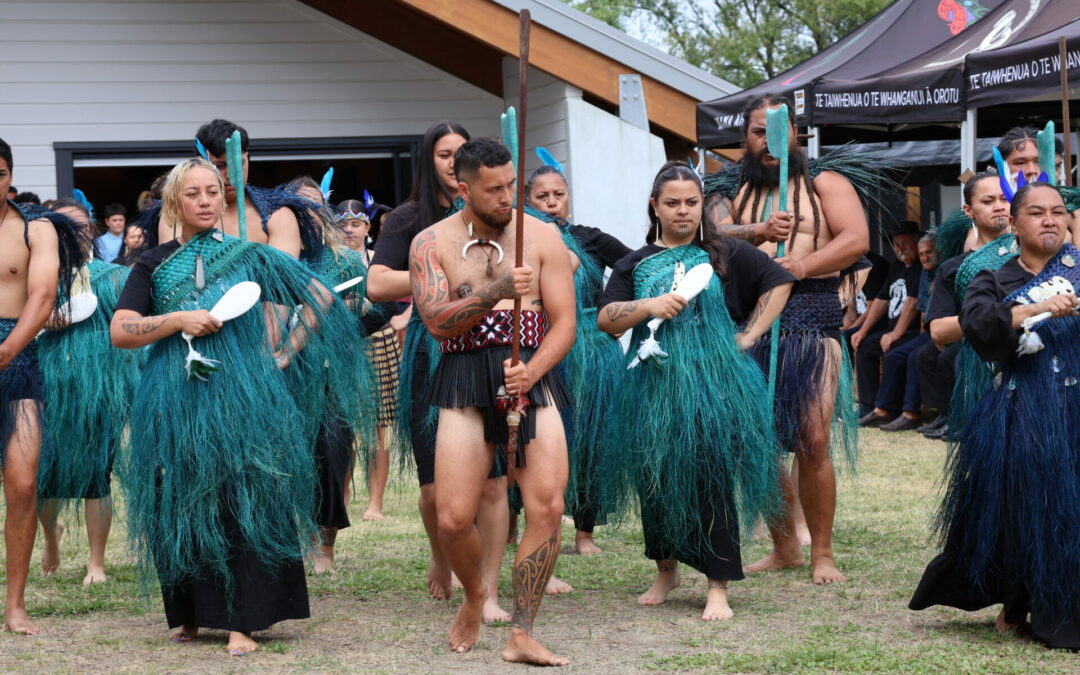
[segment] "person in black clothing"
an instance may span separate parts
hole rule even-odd
[[[867,316],[860,328],[851,335],[851,343],[856,352],[856,369],[862,426],[873,425],[892,420],[892,416],[875,413],[874,406],[880,381],[881,362],[886,352],[917,336],[916,304],[921,266],[916,264],[918,240],[921,234],[917,223],[906,221],[889,237],[897,259],[890,268],[888,277],[867,312]]]
[[[938,418],[918,430],[929,438],[945,438],[948,433],[948,410],[954,383],[956,359],[960,349],[962,334],[959,321],[960,301],[956,286],[956,277],[961,264],[971,255],[969,251],[942,262],[935,277],[934,289],[926,315],[932,343],[922,348],[917,357],[920,384],[925,406],[938,410]],[[1003,193],[996,173],[979,173],[966,183],[963,190],[965,214],[972,219],[977,235],[975,249],[981,248],[1009,230],[1009,203]]]
[[[638,598],[639,605],[660,605],[680,582],[677,562],[683,562],[706,575],[708,587],[702,621],[723,621],[735,616],[728,601],[728,582],[744,579],[738,534],[740,516],[750,521],[760,513],[771,516],[781,507],[776,485],[776,442],[772,427],[760,423],[771,414],[764,375],[746,352],[781,314],[796,277],[747,242],[718,236],[708,221],[702,221],[702,191],[699,177],[683,162],[668,162],[655,177],[648,212],[651,223],[644,246],[618,261],[599,301],[599,326],[611,335],[634,329],[633,345],[644,343],[637,353],[642,359],[648,321],[664,319],[654,334],[668,353],[662,361],[624,368],[609,432],[627,469],[615,473],[629,483],[616,492],[638,492],[646,554],[658,568],[650,588]],[[708,286],[691,300],[670,289],[701,264],[712,268]],[[735,507],[736,490],[742,498],[741,510]]]
[[[462,208],[456,198],[458,182],[454,170],[454,154],[471,136],[457,122],[443,121],[429,127],[422,142],[412,192],[407,200],[385,217],[370,265],[367,286],[368,298],[374,302],[395,301],[410,295],[409,252],[413,239],[424,229]],[[449,599],[451,592],[451,568],[439,544],[434,479],[434,418],[429,406],[423,402],[423,394],[436,364],[429,356],[438,349],[417,315],[411,312],[403,350],[398,392],[398,434],[410,438],[420,486],[419,508],[431,550],[431,561],[427,577],[429,592],[436,599]],[[509,527],[505,468],[496,463],[484,488],[477,523],[485,548],[483,566],[491,595],[484,607],[483,621],[510,620],[510,614],[499,607],[497,599],[498,578]]]
[[[947,491],[936,523],[944,541],[943,552],[930,562],[908,606],[915,611],[939,604],[974,611],[1002,602],[995,626],[1001,633],[1027,628],[1032,636],[1050,647],[1080,649],[1080,498],[1080,386],[1080,357],[1074,336],[1080,327],[1076,289],[1080,284],[1080,251],[1066,242],[1068,214],[1060,190],[1038,181],[1016,191],[1010,210],[1021,252],[996,270],[982,269],[969,284],[959,315],[964,338],[984,360],[998,362],[998,383],[987,390],[967,420],[947,470]]]
[[[591,431],[600,428],[600,421],[610,403],[606,394],[612,393],[599,385],[612,377],[622,359],[622,350],[615,340],[598,330],[596,323],[596,304],[603,285],[603,272],[632,251],[620,241],[597,228],[570,223],[570,193],[565,177],[557,168],[546,165],[534,170],[525,186],[527,204],[553,221],[570,251],[575,267],[575,287],[578,307],[577,338],[571,352],[561,366],[571,390],[575,405],[565,411],[571,460],[571,475],[565,500],[576,524],[575,549],[578,554],[598,554],[602,552],[596,545],[593,536],[594,526],[605,522],[603,510],[598,497],[600,477],[596,472],[602,438]],[[553,588],[554,576],[547,592],[570,590],[570,586]]]

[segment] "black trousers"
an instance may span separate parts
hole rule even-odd
[[[941,416],[947,413],[955,379],[955,364],[961,342],[956,342],[948,345],[939,351],[932,342],[923,346],[916,354],[916,359],[920,391],[923,403],[928,408],[936,409]]]
[[[889,331],[885,330],[875,330],[866,335],[856,352],[856,371],[860,414],[864,415],[873,410],[881,380],[881,367],[884,354],[881,347],[881,338]],[[892,346],[894,348],[918,336],[918,332],[908,332],[894,342]]]

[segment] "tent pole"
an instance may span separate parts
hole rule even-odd
[[[821,132],[820,127],[814,126],[809,126],[807,132],[809,136],[807,143],[807,155],[808,159],[817,159],[820,155],[820,134]]]
[[[1069,97],[1068,64],[1066,39],[1063,34],[1059,39],[1060,69],[1064,139],[1064,167],[1065,171],[1064,182],[1066,186],[1072,186],[1071,120],[1070,122]]]
[[[960,164],[961,172],[970,171],[975,172],[977,128],[977,108],[972,107],[967,110],[965,119],[961,124],[961,151]]]

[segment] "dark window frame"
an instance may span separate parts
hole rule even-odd
[[[408,195],[422,137],[418,135],[399,135],[397,136],[285,138],[251,139],[249,150],[253,155],[325,155],[328,159],[336,156],[370,152],[389,153],[393,156],[395,193],[393,204],[400,204]],[[184,156],[195,155],[193,140],[174,141],[54,142],[53,146],[55,157],[57,195],[71,195],[74,187],[74,165],[76,160],[153,158],[172,155]]]

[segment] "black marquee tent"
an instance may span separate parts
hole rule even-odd
[[[740,127],[743,106],[761,93],[783,93],[794,100],[800,124],[810,126],[814,107],[813,83],[821,78],[858,79],[875,74],[908,60],[980,23],[982,17],[1004,0],[984,0],[964,3],[969,9],[951,0],[896,0],[859,28],[826,49],[800,64],[761,84],[724,98],[700,104],[696,113],[699,145],[709,147],[737,144],[741,139]]]
[[[897,66],[862,78],[840,78],[830,74],[814,83],[814,105],[811,121],[812,125],[833,124],[897,124],[961,122],[966,117],[968,87],[964,75],[966,59],[980,55],[1002,66],[1009,61],[999,59],[998,50],[1042,35],[1055,44],[1062,27],[1080,18],[1080,3],[1076,0],[1007,0],[962,33]],[[1051,88],[1058,86],[1056,70]],[[1013,96],[1012,101],[1024,96]]]
[[[967,55],[965,81],[967,89],[967,103],[969,107],[982,107],[1013,102],[1019,99],[1042,95],[1059,88],[1061,65],[1058,37],[1065,36],[1067,44],[1067,72],[1071,86],[1080,86],[1080,18],[1062,27],[1005,48]],[[1080,3],[1075,11],[1080,15]]]
[[[772,80],[734,95],[698,105],[699,145],[706,147],[737,144],[741,109],[750,98],[766,91],[796,94],[801,123],[807,126],[830,125],[870,125],[894,129],[898,125],[941,124],[953,125],[972,119],[968,110],[1054,92],[1059,85],[1058,35],[1065,35],[1069,44],[1068,72],[1072,82],[1080,85],[1080,0],[1007,0],[990,3],[992,10],[970,20],[956,35],[941,35],[940,27],[946,25],[938,15],[937,9],[958,4],[950,0],[898,0],[836,45]],[[835,48],[847,46],[848,62],[832,68],[820,62]],[[961,124],[972,154],[974,147],[974,129]],[[916,19],[923,20],[924,27],[911,23]],[[935,11],[928,20],[928,9]]]

